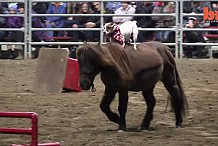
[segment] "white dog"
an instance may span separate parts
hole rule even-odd
[[[125,44],[125,43],[133,41],[131,40],[131,36],[133,36],[134,49],[137,50],[136,44],[138,33],[138,28],[136,24],[138,22],[134,21],[127,21],[119,25],[115,24],[117,23],[110,22],[105,24],[103,32],[107,35],[111,37],[112,41],[118,42],[119,43],[123,45],[124,48]]]

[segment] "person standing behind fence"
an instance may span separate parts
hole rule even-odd
[[[143,28],[154,28],[156,26],[156,22],[150,17],[152,16],[135,16],[134,19],[135,20],[137,21],[137,26]],[[136,12],[134,13],[139,14],[151,14],[153,11],[154,7],[152,3],[150,2],[137,2],[136,5]],[[150,41],[154,39],[154,31],[139,31],[139,32],[138,36],[137,41],[140,42]]]
[[[66,4],[61,2],[51,2],[48,7],[47,12],[46,10],[46,14],[66,14],[67,11]],[[65,17],[61,16],[50,16],[52,17],[47,16],[46,19],[46,27],[49,28],[59,28],[63,27],[65,20],[66,20]],[[54,31],[48,31],[48,33],[49,39],[53,37],[54,37]]]
[[[47,2],[37,2],[39,3],[35,2],[32,4],[32,10],[37,14],[45,14],[47,10],[49,3]],[[39,17],[41,20],[42,21],[44,22],[46,19],[46,17]]]
[[[15,16],[10,16],[8,17],[7,18],[7,27],[10,28],[22,28],[24,24],[24,20],[23,17]],[[24,33],[21,31],[9,31],[8,34],[8,39],[6,39],[10,42],[24,42]],[[18,56],[14,59],[23,59],[23,49],[21,45],[15,45],[15,48],[13,48],[13,45],[9,45],[7,46],[10,53],[11,50],[11,54],[15,54],[12,52],[18,52]],[[19,13],[18,10],[18,5],[13,3],[11,5],[10,3],[8,7],[9,15],[11,14],[14,14]]]
[[[122,7],[122,6],[121,2],[106,2],[105,5],[105,13],[108,14],[114,14],[114,13],[118,8]],[[106,21],[104,21],[105,23],[112,22],[112,16],[106,16],[104,20]]]
[[[0,28],[5,28],[7,26],[6,21],[7,19],[4,17],[0,17]],[[5,40],[6,35],[6,31],[0,31],[0,42],[4,42]],[[5,14],[6,9],[5,11],[5,9],[1,4],[0,2],[0,14]]]
[[[87,28],[94,24],[91,24],[90,22],[92,22],[93,18],[93,16],[88,17],[86,16],[76,16],[69,19],[68,18],[67,24],[65,24],[66,27],[73,28]],[[73,37],[73,42],[85,41],[93,41],[93,37],[94,31],[87,30],[83,31],[71,30],[73,31],[68,31],[68,35]],[[83,2],[85,3],[82,3],[80,8],[78,12],[78,14],[92,14],[93,12],[91,10],[90,6],[87,2]],[[87,24],[88,22],[89,22],[89,24]],[[93,23],[95,23],[94,21]]]
[[[114,23],[120,24],[124,22],[133,20],[133,16],[131,16],[125,17],[125,14],[135,14],[135,8],[130,5],[130,2],[124,1],[122,1],[122,7],[118,8],[114,13],[115,14],[122,15],[124,16],[115,16],[112,18]]]
[[[95,17],[90,17],[90,18],[86,24],[86,28],[100,28],[101,26],[101,21],[99,16],[93,16]],[[93,13],[96,14],[100,14],[101,12],[101,3],[99,2],[94,2],[92,3],[93,7]],[[100,31],[96,31],[95,34],[93,31],[93,37],[92,41],[99,41],[100,39]]]
[[[184,54],[186,56],[183,56],[189,58],[196,57],[200,58],[204,57],[205,53],[204,55],[204,50],[205,46],[185,46],[187,45],[183,46]],[[205,43],[205,40],[201,31],[184,31],[184,42],[187,43]],[[185,26],[187,28],[201,28],[201,27],[197,18],[198,17],[189,17],[189,21],[188,22]]]

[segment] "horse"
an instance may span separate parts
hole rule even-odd
[[[96,76],[101,72],[101,79],[105,87],[104,94],[100,104],[100,108],[104,114],[105,113],[109,120],[119,125],[117,130],[119,132],[123,132],[127,131],[126,120],[126,115],[128,100],[128,91],[133,91],[137,92],[142,91],[142,94],[147,105],[147,110],[143,120],[139,128],[139,131],[145,130],[149,130],[150,123],[153,118],[153,111],[155,106],[156,100],[153,92],[157,82],[162,81],[170,96],[171,105],[173,109],[176,121],[175,124],[176,128],[183,127],[182,123],[185,116],[186,111],[188,107],[188,103],[182,86],[182,83],[177,70],[176,63],[168,47],[162,43],[153,41],[154,42],[145,42],[137,45],[137,51],[133,49],[133,44],[126,45],[124,49],[120,44],[112,42],[105,44],[84,42],[77,50],[77,57],[80,70],[80,78],[79,82],[82,90],[88,90],[95,85],[93,83]],[[115,97],[117,92],[119,95],[119,103],[118,107],[119,115],[111,111],[110,105]]]

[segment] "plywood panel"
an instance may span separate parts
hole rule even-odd
[[[39,93],[62,93],[63,83],[65,76],[67,61],[69,55],[69,51],[67,49],[47,48],[41,48],[39,54],[39,56],[37,62],[36,75],[34,83],[33,91]]]

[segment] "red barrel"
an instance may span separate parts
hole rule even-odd
[[[69,58],[67,64],[65,76],[63,89],[66,90],[76,91],[79,92],[81,91],[81,87],[79,85],[79,65],[77,59]]]

